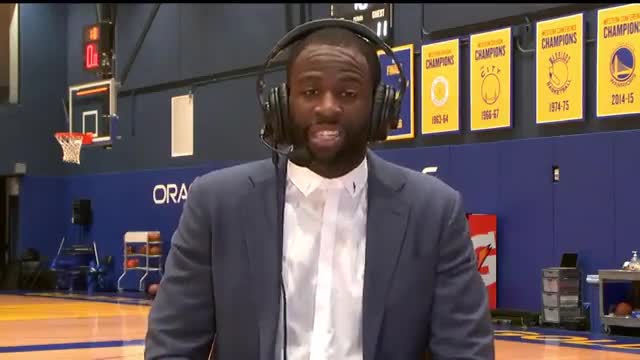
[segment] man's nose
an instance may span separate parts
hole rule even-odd
[[[334,117],[342,111],[341,105],[336,97],[333,93],[329,92],[325,92],[316,106],[315,110],[318,115],[322,117],[329,118]]]

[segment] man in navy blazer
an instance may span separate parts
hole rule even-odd
[[[298,42],[287,67],[288,105],[293,145],[307,150],[307,159],[298,161],[280,156],[275,167],[271,160],[253,162],[208,173],[193,181],[172,243],[161,284],[150,312],[144,359],[206,359],[211,355],[218,360],[342,359],[383,360],[423,359],[427,352],[433,359],[486,360],[494,358],[493,331],[491,326],[487,293],[476,267],[476,259],[460,194],[437,178],[389,163],[368,149],[368,129],[380,77],[377,56],[373,46],[346,29],[320,29]]]

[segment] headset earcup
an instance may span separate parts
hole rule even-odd
[[[283,139],[283,130],[281,121],[280,116],[280,105],[277,92],[278,92],[278,88],[271,88],[269,92],[269,97],[270,113],[269,120],[272,126],[273,130],[273,141],[277,143],[282,143]]]
[[[399,124],[399,103],[396,99],[398,92],[395,88],[390,88],[388,101],[387,106],[389,111],[385,115],[387,130],[392,129],[392,130],[397,128]]]
[[[368,141],[377,141],[380,126],[383,121],[383,117],[384,105],[386,90],[386,86],[380,83],[377,87],[374,95],[370,126],[369,130],[369,134]]]
[[[382,122],[381,122],[377,140],[379,141],[383,141],[387,139],[390,130],[394,130],[399,126],[399,121],[400,101],[396,99],[397,93],[396,89],[388,86],[385,93],[385,98],[383,111],[382,116]]]
[[[283,141],[287,144],[291,144],[292,140],[289,122],[289,117],[288,94],[288,88],[285,82],[278,87],[278,91],[277,95],[279,106],[279,114],[280,124],[282,131]]]

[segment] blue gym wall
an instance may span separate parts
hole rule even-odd
[[[19,104],[0,104],[0,176],[14,173],[16,163],[23,163],[27,165],[27,170],[30,174],[48,176],[62,174],[62,166],[50,154],[58,154],[60,150],[53,134],[64,126],[64,114],[61,102],[66,93],[67,68],[66,59],[67,4],[19,4],[19,51],[20,55],[19,70]]]
[[[328,16],[329,4],[312,4],[301,13],[298,4],[241,5],[237,4],[161,4],[118,99],[119,125],[123,138],[110,150],[83,150],[81,166],[59,165],[58,177],[29,172],[23,182],[21,243],[22,249],[42,242],[41,251],[53,255],[62,236],[77,238],[77,231],[69,224],[72,198],[90,198],[94,212],[94,223],[84,236],[96,240],[101,255],[114,255],[117,277],[122,270],[123,235],[126,231],[159,229],[164,239],[169,240],[182,209],[182,203],[157,205],[153,201],[154,185],[188,183],[200,173],[269,155],[256,139],[261,120],[255,97],[255,70],[271,47],[288,28],[287,13],[292,14],[290,24],[297,25],[302,17],[309,19]],[[417,170],[437,164],[438,176],[464,194],[466,211],[498,214],[498,307],[540,311],[541,268],[558,265],[563,252],[579,252],[583,272],[592,274],[600,268],[619,267],[634,248],[636,214],[640,213],[640,177],[636,157],[640,149],[640,126],[637,117],[603,121],[594,120],[595,45],[586,43],[586,122],[539,127],[534,121],[534,53],[514,52],[514,129],[470,134],[467,115],[468,86],[462,86],[462,134],[423,137],[385,144],[376,149],[383,157]],[[395,44],[414,43],[418,60],[421,42],[512,25],[522,47],[533,48],[533,28],[520,27],[526,14],[530,21],[586,10],[586,39],[595,37],[595,4],[395,4]],[[57,76],[66,76],[66,86],[96,80],[81,70],[81,28],[96,21],[96,4],[74,4],[61,10],[61,26],[67,31],[66,50],[56,61],[63,61],[67,66],[57,75],[47,73],[49,82]],[[191,91],[195,97],[195,156],[172,159],[170,155],[170,97]],[[121,76],[155,4],[118,4],[116,32],[117,72]],[[59,164],[60,150],[53,147],[47,149],[37,148],[46,164]],[[419,71],[416,71],[416,127],[419,134],[420,112]],[[552,183],[552,166],[560,166],[561,182]],[[463,45],[461,62],[466,62],[468,47]],[[52,5],[27,5],[42,10]],[[2,151],[2,161],[13,160]],[[49,111],[63,114],[52,105]],[[462,67],[465,80],[469,69]],[[126,281],[131,289],[136,281]]]
[[[19,4],[19,54],[19,104],[0,104],[0,175],[13,175],[16,170],[16,163],[25,164],[28,175],[22,179],[19,209],[19,233],[18,254],[29,248],[38,249],[45,257],[54,254],[60,242],[54,236],[66,230],[68,216],[61,211],[60,206],[68,201],[66,180],[62,177],[64,170],[57,157],[61,155],[60,147],[52,135],[64,125],[64,114],[61,101],[66,94],[67,72],[66,54],[67,40],[66,36],[68,8],[66,4],[44,4]]]

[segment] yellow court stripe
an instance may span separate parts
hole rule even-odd
[[[111,304],[92,302],[73,301],[73,303],[59,302],[32,304],[22,304],[0,305],[0,321],[30,320],[45,319],[80,318],[107,317],[134,315],[139,315],[146,316],[150,308],[133,305]]]
[[[62,299],[75,299],[91,301],[100,301],[102,300],[111,303],[122,303],[130,305],[151,305],[152,301],[148,299],[143,299],[128,297],[111,296],[89,295],[78,294],[58,293],[26,293],[25,296],[36,296],[49,298]]]

